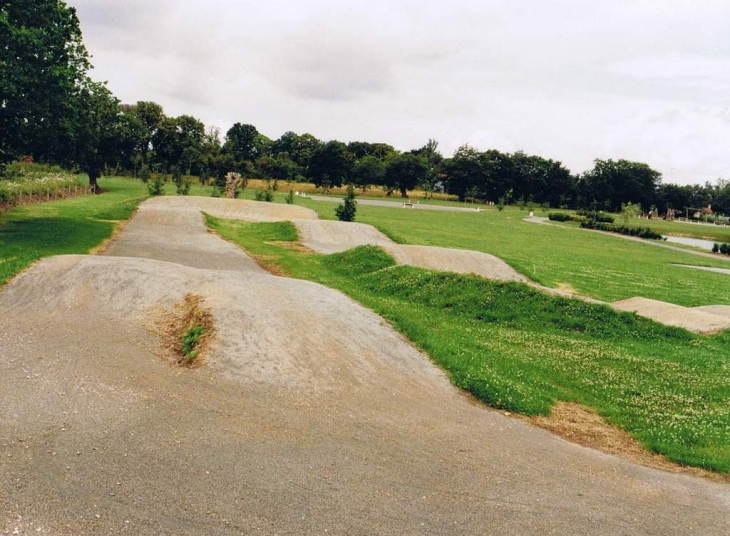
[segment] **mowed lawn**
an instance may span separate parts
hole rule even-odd
[[[730,304],[730,275],[709,272],[678,267],[673,264],[708,266],[730,269],[730,260],[710,259],[609,235],[571,227],[530,223],[523,221],[529,212],[510,207],[501,212],[492,207],[478,213],[444,212],[358,205],[356,221],[373,225],[398,242],[475,250],[496,255],[533,280],[550,287],[567,289],[608,302],[639,296],[687,306]],[[334,204],[297,199],[297,203],[316,210],[322,218],[334,219]]]
[[[576,402],[594,409],[609,422],[625,429],[647,448],[678,462],[727,473],[730,467],[730,332],[710,337],[693,335],[685,330],[663,326],[632,314],[615,312],[610,307],[546,295],[521,284],[489,282],[478,277],[428,271],[406,266],[394,266],[394,261],[378,248],[362,247],[336,255],[313,255],[280,244],[297,239],[295,229],[287,222],[258,224],[207,217],[208,225],[225,238],[237,243],[265,264],[271,264],[290,276],[315,281],[342,291],[384,317],[435,360],[448,373],[454,384],[468,391],[491,406],[529,415],[546,415],[557,401]]]
[[[127,219],[146,196],[139,180],[117,178],[103,178],[98,182],[105,193],[98,195],[91,195],[64,200],[17,207],[0,217],[0,285],[4,284],[16,274],[41,258],[63,254],[85,254],[112,236],[118,221]]]

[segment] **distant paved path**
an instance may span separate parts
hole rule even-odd
[[[406,209],[443,211],[458,212],[463,212],[476,213],[481,211],[481,207],[457,207],[416,202]],[[356,203],[364,205],[385,207],[392,208],[403,208],[403,204],[407,202],[407,199],[396,201],[382,201],[370,199],[366,199],[358,198]],[[342,203],[342,197],[315,196],[308,196],[306,197],[316,201],[323,201],[337,203]]]
[[[246,255],[205,230],[202,219],[189,210],[195,201],[156,200],[145,204],[108,253],[121,256],[61,256],[42,261],[7,285],[0,296],[0,533],[35,534],[352,534],[677,535],[730,533],[730,486],[646,468],[575,445],[479,405],[451,385],[444,374],[377,316],[339,293],[309,282],[274,277],[257,269]],[[157,339],[148,332],[150,306],[170,305],[190,291],[203,296],[216,317],[219,339],[205,367],[190,372],[167,365]],[[204,268],[207,258],[215,269]]]

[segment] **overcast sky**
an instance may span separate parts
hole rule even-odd
[[[466,142],[481,150],[523,151],[559,160],[576,173],[590,168],[594,158],[623,158],[645,162],[664,174],[664,182],[691,183],[730,176],[730,7],[729,0],[452,0],[447,2],[382,0],[257,0],[67,0],[78,12],[87,48],[93,56],[93,79],[104,81],[125,104],[147,99],[160,103],[168,115],[190,114],[225,131],[235,122],[254,124],[263,134],[275,139],[286,131],[308,132],[324,140],[387,142],[404,151],[421,146],[434,137],[447,157]]]

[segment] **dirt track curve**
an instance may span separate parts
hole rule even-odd
[[[244,253],[206,231],[195,200],[160,199],[145,203],[105,256],[59,256],[42,261],[7,285],[0,296],[0,532],[23,534],[422,534],[640,534],[644,535],[727,534],[730,530],[730,487],[721,484],[646,468],[565,441],[479,405],[450,385],[445,375],[375,315],[339,293],[312,283],[275,277],[260,270]],[[171,305],[191,290],[203,296],[215,315],[219,338],[202,369],[184,371],[160,357],[160,342],[148,330],[150,308]],[[260,205],[228,202],[229,215],[267,219],[295,216],[269,213]],[[200,208],[214,213],[213,201],[203,200]]]

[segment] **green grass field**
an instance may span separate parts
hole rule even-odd
[[[556,401],[573,401],[597,410],[607,421],[625,429],[645,446],[677,462],[730,473],[730,333],[709,337],[695,336],[684,330],[666,327],[631,314],[618,313],[605,306],[548,296],[522,285],[490,282],[479,278],[399,266],[378,248],[364,247],[329,256],[313,255],[275,244],[296,239],[296,230],[288,223],[258,224],[221,220],[207,216],[208,225],[224,237],[291,276],[316,281],[342,291],[386,318],[444,368],[457,386],[464,388],[491,406],[530,415],[547,414]]]
[[[16,274],[42,258],[54,255],[87,253],[112,236],[117,221],[127,219],[146,196],[141,189],[139,181],[116,178],[102,178],[99,183],[106,193],[64,200],[17,207],[0,217],[0,285],[4,284]]]

